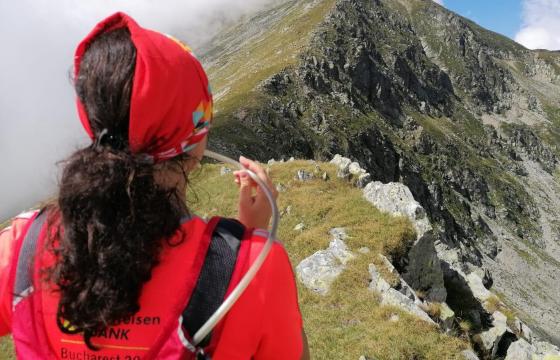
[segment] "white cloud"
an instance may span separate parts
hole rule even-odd
[[[523,7],[523,25],[515,37],[515,40],[529,49],[543,49],[556,50],[560,49],[560,0],[524,0]]]
[[[432,0],[437,3],[438,3],[438,4],[443,6],[444,5],[443,0]]]
[[[120,9],[134,17],[141,25],[178,36],[195,48],[230,22],[241,16],[277,0],[39,0],[19,0],[14,1],[0,1],[0,42],[2,46],[0,64],[0,220],[9,216],[44,199],[56,189],[56,163],[87,140],[78,120],[75,110],[73,89],[68,79],[75,46],[99,20]]]

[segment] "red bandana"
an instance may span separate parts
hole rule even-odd
[[[136,48],[136,62],[130,108],[129,141],[131,152],[137,154],[144,154],[154,162],[166,160],[193,149],[206,136],[212,117],[212,97],[207,77],[201,65],[188,47],[172,37],[140,27],[132,18],[122,12],[118,12],[100,22],[78,46],[75,55],[75,77],[78,74],[81,60],[91,41],[102,33],[124,27],[129,30],[133,44]],[[94,137],[84,106],[78,99],[77,104],[79,116],[82,124],[93,141]]]

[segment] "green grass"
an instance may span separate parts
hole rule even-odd
[[[12,342],[10,336],[5,336],[7,337],[1,337],[0,340],[0,359],[3,360],[9,360],[16,359],[14,354]]]
[[[333,165],[320,163],[318,168],[306,161],[298,161],[291,163],[277,164],[270,166],[270,173],[276,183],[281,183],[288,188],[278,199],[279,209],[283,210],[288,206],[292,207],[290,214],[283,216],[277,236],[282,239],[294,266],[314,252],[327,247],[330,240],[329,229],[333,227],[345,227],[350,236],[346,241],[351,251],[358,255],[356,259],[350,262],[348,269],[335,281],[328,296],[320,296],[310,291],[298,283],[301,308],[313,358],[318,359],[356,359],[363,355],[377,359],[452,359],[457,357],[460,351],[468,346],[465,341],[442,334],[438,329],[393,307],[379,306],[377,295],[367,290],[369,278],[367,264],[379,262],[377,254],[381,253],[397,257],[403,254],[407,244],[414,239],[414,232],[408,220],[379,212],[362,198],[361,191],[336,178],[336,171]],[[193,175],[190,207],[200,215],[222,214],[228,216],[236,216],[237,191],[232,175],[220,176],[217,165],[205,165],[200,171]],[[303,183],[293,179],[298,168],[317,173],[317,179]],[[368,254],[359,254],[356,250],[364,245],[373,250]],[[307,226],[303,232],[293,231],[294,226],[301,222]],[[331,180],[325,182],[319,178],[324,170],[329,174]],[[388,320],[394,313],[399,314],[400,320],[392,323]]]
[[[502,301],[498,295],[492,295],[485,301],[484,306],[487,311],[492,314],[496,311],[500,312],[506,316],[508,325],[512,325],[517,317],[517,313],[509,307]]]
[[[324,18],[327,12],[331,9],[335,2],[334,0],[323,0],[315,4],[311,1],[302,1],[296,4],[282,20],[276,23],[269,29],[259,36],[251,40],[242,50],[227,58],[227,62],[214,65],[207,69],[212,86],[216,94],[228,88],[230,89],[216,103],[217,116],[221,113],[229,114],[240,106],[250,106],[258,103],[255,98],[256,94],[254,90],[261,81],[296,63],[299,59],[298,54],[305,49],[314,29]],[[303,11],[308,5],[311,6],[307,11]]]

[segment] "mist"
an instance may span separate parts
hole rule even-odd
[[[55,195],[60,167],[57,163],[79,148],[88,144],[89,140],[80,125],[74,103],[74,94],[70,78],[74,50],[79,41],[88,33],[97,22],[116,11],[124,11],[136,19],[142,26],[171,34],[188,43],[194,50],[210,40],[212,36],[242,16],[261,9],[277,0],[71,0],[20,0],[0,2],[0,105],[0,222]]]

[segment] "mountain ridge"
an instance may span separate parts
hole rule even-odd
[[[335,1],[290,1],[283,4],[285,12],[292,8],[291,23],[305,21],[305,15],[295,11],[307,5],[309,10],[324,5],[305,26],[308,36],[302,36],[288,63],[281,62],[263,77],[253,76],[251,84],[232,98],[219,80],[235,52],[248,53],[243,46],[228,54],[210,51],[201,57],[205,63],[215,64],[217,55],[225,68],[217,72],[211,64],[209,70],[211,81],[216,80],[216,134],[211,141],[212,146],[232,155],[243,153],[264,159],[294,156],[326,160],[339,153],[360,162],[375,179],[383,182],[400,181],[409,187],[440,232],[440,245],[457,251],[462,267],[469,271],[490,270],[494,279],[494,285],[544,335],[558,343],[553,334],[560,332],[553,319],[558,316],[556,299],[560,289],[553,279],[560,271],[557,261],[559,228],[554,215],[559,214],[557,170],[560,140],[560,58],[555,52],[531,51],[502,36],[498,36],[428,0],[371,1],[339,0]],[[265,44],[273,38],[266,30],[254,31],[250,41]],[[214,43],[230,38],[245,39],[242,25]],[[252,71],[241,66],[231,85],[243,80],[244,69],[251,77]],[[276,28],[284,29],[282,15],[275,19]],[[273,9],[267,11],[271,17],[280,14]]]

